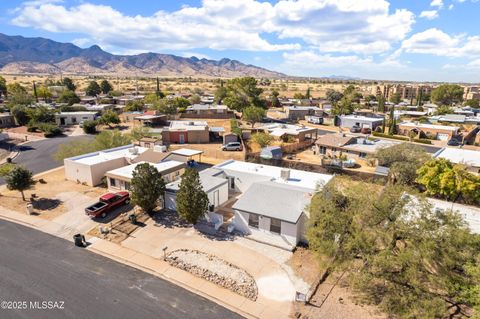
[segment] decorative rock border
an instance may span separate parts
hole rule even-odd
[[[169,253],[166,259],[169,264],[198,276],[230,290],[254,301],[257,299],[258,289],[254,278],[244,270],[228,262],[213,255],[196,250],[180,249]]]

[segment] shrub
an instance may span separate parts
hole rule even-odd
[[[372,135],[378,137],[384,137],[386,138],[399,140],[408,141],[409,139],[409,138],[402,136],[398,136],[390,135],[382,133],[376,132],[372,132]]]
[[[83,129],[86,134],[94,134],[97,132],[96,128],[98,123],[96,122],[98,121],[85,121],[83,124]]]
[[[432,144],[431,140],[427,139],[422,139],[422,138],[420,139],[413,139],[413,141],[417,143],[428,144]]]

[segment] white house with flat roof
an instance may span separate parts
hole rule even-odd
[[[310,202],[316,190],[320,189],[334,177],[329,175],[259,164],[230,160],[214,167],[214,169],[221,171],[224,178],[228,179],[228,187],[230,194],[239,198],[232,206],[235,216],[232,222],[236,230],[259,240],[282,247],[292,249],[301,241],[306,241],[305,233],[306,223],[309,217],[306,207]]]
[[[480,174],[480,152],[478,151],[459,148],[443,148],[435,153],[433,156],[435,158],[443,158],[448,160],[453,163],[465,165],[469,171],[476,174]]]
[[[338,117],[338,126],[346,128],[358,127],[361,128],[368,128],[373,131],[378,127],[383,125],[384,119],[383,117],[370,117],[358,115],[350,114],[352,115],[342,115]]]
[[[135,158],[144,152],[148,150],[148,148],[135,146],[132,144],[128,145],[101,151],[86,154],[64,159],[65,179],[92,186],[96,186],[102,183],[102,179],[107,171],[126,166],[132,163]]]
[[[106,172],[105,175],[107,178],[107,184],[109,189],[114,191],[129,190],[131,181],[133,177],[133,172],[138,165],[148,162],[139,162],[126,166],[117,168]],[[185,163],[173,160],[168,160],[158,163],[148,163],[156,168],[161,175],[166,184],[178,180],[183,173],[186,166]]]
[[[321,188],[331,180],[334,176],[304,171],[232,160],[229,160],[199,173],[202,186],[209,199],[210,208],[206,216],[207,220],[213,222],[217,228],[226,223],[229,228],[249,236],[253,239],[283,248],[291,250],[301,241],[306,241],[305,232],[305,224],[309,217],[306,208],[316,190]],[[172,210],[176,210],[176,194],[179,189],[180,179],[172,183],[167,184],[165,198],[165,207]],[[230,220],[225,221],[223,214],[226,210]]]
[[[55,120],[57,124],[58,125],[62,126],[67,125],[73,125],[81,123],[79,122],[90,121],[95,120],[95,119],[97,112],[62,112],[58,114],[55,114]]]

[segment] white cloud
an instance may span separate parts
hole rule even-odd
[[[443,1],[444,0],[432,0],[430,4],[430,6],[441,8],[442,8],[444,4]]]
[[[196,7],[185,6],[174,12],[159,11],[149,16],[131,16],[123,14],[109,6],[86,3],[69,7],[59,4],[38,2],[24,3],[12,21],[15,25],[37,28],[52,32],[62,32],[79,33],[103,46],[126,50],[160,51],[165,49],[178,50],[201,48],[208,48],[217,50],[232,49],[255,51],[272,51],[300,49],[299,40],[323,52],[354,52],[369,54],[385,52],[391,49],[392,45],[404,39],[414,23],[414,14],[404,8],[391,12],[387,0],[371,0],[367,1],[347,0],[281,0],[274,4],[252,0],[203,0],[200,6]]]
[[[401,49],[407,52],[412,53],[431,54],[439,56],[458,57],[473,57],[480,56],[480,36],[474,36],[456,35],[452,36],[436,28],[432,28],[422,32],[414,34],[410,38],[403,41],[402,44]]]
[[[454,8],[454,4],[450,4],[448,8],[450,10],[452,10]]]
[[[420,15],[421,18],[425,18],[429,20],[432,20],[439,17],[438,12],[437,10],[430,10],[426,11],[422,11]]]

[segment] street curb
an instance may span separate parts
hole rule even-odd
[[[161,273],[159,273],[153,269],[140,265],[118,256],[101,251],[92,246],[91,248],[86,247],[90,251],[99,255],[101,255],[107,258],[126,265],[140,270],[160,278],[189,291],[204,298],[212,301],[219,305],[243,316],[246,318],[258,319],[259,317],[254,316],[246,312],[241,309],[226,303],[219,299],[193,287],[187,285],[171,277],[166,276]],[[62,237],[57,236],[44,231],[33,224],[8,216],[4,215],[0,215],[0,219],[8,221],[28,227],[59,238],[71,241]]]
[[[190,286],[183,283],[171,277],[166,276],[161,273],[159,273],[152,269],[138,264],[130,261],[118,256],[104,252],[93,247],[87,249],[95,253],[116,261],[151,274],[165,280],[170,282],[195,294],[205,298],[214,302],[221,306],[230,310],[247,318],[252,318],[257,319],[261,318],[252,315],[246,312],[241,309],[226,303],[221,300],[202,291]]]

